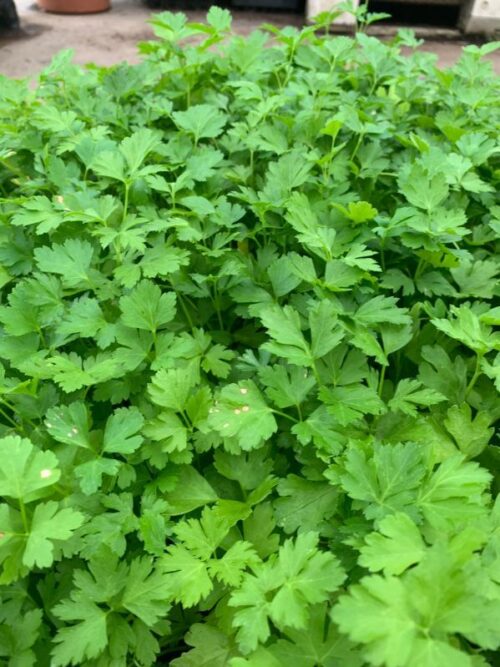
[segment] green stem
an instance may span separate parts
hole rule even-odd
[[[420,276],[427,262],[422,258],[420,258],[414,276],[414,281],[416,281]]]
[[[224,330],[224,326],[220,309],[219,296],[218,288],[216,284],[214,284],[213,289],[214,294],[211,300],[213,304],[216,311],[218,321],[221,332]]]
[[[40,338],[40,340],[44,348],[47,348],[48,346],[42,329],[38,326],[37,327],[37,332]]]
[[[192,430],[192,425],[190,420],[189,417],[184,409],[180,409],[179,413],[185,425],[188,430]]]
[[[384,382],[385,380],[386,367],[385,365],[381,367],[381,370],[379,378],[378,391],[378,396],[381,397],[382,395]]]
[[[12,417],[1,408],[0,409],[0,415],[1,415],[17,430],[20,426]]]
[[[194,325],[191,317],[187,308],[183,297],[180,293],[176,292],[178,301],[190,327],[191,331],[193,331],[194,327]]]
[[[0,164],[4,166],[6,169],[19,176],[23,176],[23,171],[10,163],[9,162],[7,158],[0,158]]]
[[[275,409],[271,409],[273,413],[283,417],[295,423],[298,423],[298,420],[292,416],[285,413],[281,411]]]
[[[385,238],[382,238],[381,240],[380,257],[382,270],[385,272],[386,268],[385,259]]]
[[[57,483],[50,488],[56,493],[61,494],[59,495],[64,496],[68,495],[68,489],[67,489],[60,484],[58,483]]]
[[[125,188],[125,192],[124,197],[123,208],[122,225],[125,221],[128,213],[129,199],[129,195],[130,185],[128,181],[124,182]]]
[[[243,502],[246,502],[247,500],[248,495],[246,491],[242,485],[241,481],[238,480],[238,484],[240,488],[241,494],[243,498]]]
[[[10,410],[14,413],[16,413],[16,409],[14,405],[13,405],[8,401],[4,397],[0,398],[0,403]],[[27,422],[35,430],[38,426],[34,421],[28,418],[23,418],[23,421]],[[20,428],[24,431],[22,425],[12,420],[12,418],[9,418],[11,422],[17,427]],[[6,416],[4,412],[4,416]]]
[[[322,384],[321,378],[315,361],[311,353],[311,368],[313,372],[313,374],[318,385],[319,386],[323,385]]]
[[[467,398],[470,393],[474,387],[478,379],[481,374],[481,368],[480,368],[483,357],[483,354],[476,354],[476,362],[474,372],[472,377],[466,388],[464,398]]]
[[[22,498],[18,498],[19,503],[19,507],[22,521],[24,530],[26,534],[29,534],[29,529],[26,512],[25,506],[24,502]]]
[[[350,159],[351,161],[352,162],[356,156],[359,149],[364,138],[364,134],[362,131],[359,136],[355,147]]]

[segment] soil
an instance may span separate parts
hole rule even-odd
[[[137,42],[151,39],[153,35],[152,28],[146,23],[153,11],[137,0],[114,0],[111,12],[81,16],[45,14],[32,4],[33,0],[16,0],[22,28],[16,32],[0,34],[0,73],[14,77],[30,77],[35,75],[44,67],[50,63],[51,59],[59,50],[71,48],[75,51],[74,61],[82,64],[91,62],[101,65],[111,65],[121,61],[135,62],[139,60],[136,47]],[[270,22],[279,26],[290,25],[301,26],[304,22],[304,15],[279,13],[244,11],[233,11],[233,25],[238,33],[246,34],[265,22]],[[435,41],[431,39],[424,43],[422,50],[437,53],[440,66],[447,66],[455,62],[465,41],[457,40],[447,40]],[[189,20],[201,21],[206,12],[188,11]],[[500,72],[500,50],[490,56],[497,72]]]

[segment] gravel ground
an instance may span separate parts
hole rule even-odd
[[[75,52],[75,61],[79,63],[93,62],[99,65],[111,65],[120,61],[136,62],[138,58],[136,47],[137,42],[150,39],[153,33],[146,21],[152,12],[139,0],[114,0],[112,10],[105,13],[83,16],[75,16],[48,14],[37,9],[32,0],[16,0],[23,29],[14,36],[0,35],[0,74],[16,77],[32,76],[49,63],[54,54],[64,48],[72,48]],[[244,35],[264,22],[271,22],[282,26],[288,24],[300,26],[304,21],[303,15],[292,14],[239,11],[233,13],[235,30]],[[441,67],[455,62],[465,41],[445,39],[428,39],[422,49],[437,53]],[[500,51],[491,55],[496,71],[500,73]],[[188,11],[191,20],[202,20],[204,12]],[[435,32],[439,35],[453,36],[453,31]]]

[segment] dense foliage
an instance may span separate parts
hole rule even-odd
[[[495,503],[500,457],[493,426],[500,414],[500,348],[498,295],[500,209],[494,197],[500,178],[498,80],[482,57],[493,47],[468,46],[455,67],[440,72],[429,53],[400,54],[419,45],[407,31],[386,44],[363,34],[331,38],[322,31],[330,16],[301,31],[289,28],[222,40],[230,30],[230,14],[213,8],[206,25],[188,24],[182,15],[160,14],[152,21],[160,41],[142,44],[142,65],[81,69],[63,52],[41,75],[35,91],[25,82],[0,79],[0,278],[2,286],[0,354],[3,364],[0,398],[0,656],[2,665],[116,667],[170,664],[179,667],[362,667],[482,667],[493,664],[500,639],[500,501]]]

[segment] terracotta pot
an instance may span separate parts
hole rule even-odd
[[[48,12],[66,14],[82,14],[103,12],[110,8],[110,0],[37,0],[38,6],[43,10]]]

